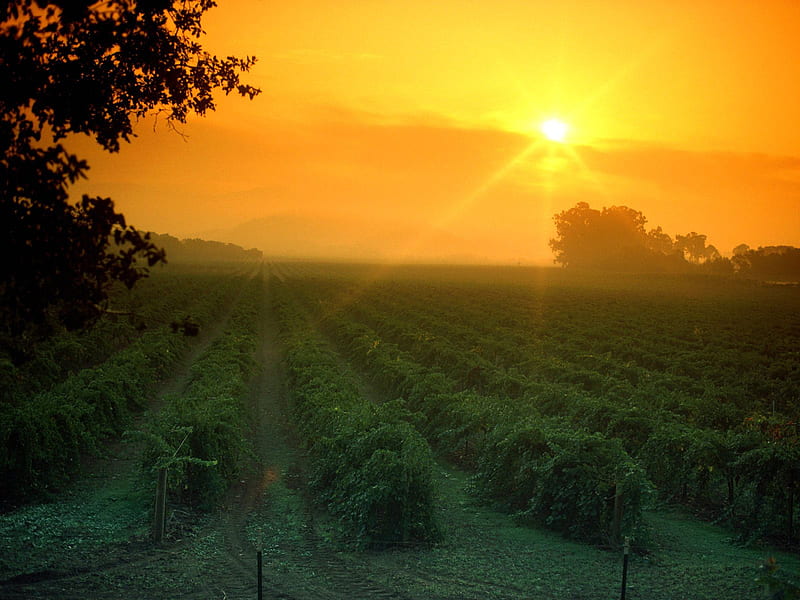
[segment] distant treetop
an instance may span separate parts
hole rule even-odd
[[[639,211],[625,206],[613,206],[599,210],[592,209],[587,202],[580,202],[574,207],[555,215],[556,238],[550,240],[550,246],[555,254],[555,262],[570,267],[616,269],[626,270],[630,269],[680,270],[686,267],[685,257],[670,236],[662,231],[661,227],[646,231],[647,218]]]
[[[771,246],[753,250],[744,243],[733,248],[733,259],[724,258],[716,247],[707,243],[707,236],[696,232],[676,235],[674,239],[664,232],[660,226],[648,231],[645,227],[647,220],[641,212],[625,206],[613,206],[599,210],[592,209],[587,202],[579,202],[576,206],[555,215],[556,237],[550,240],[550,246],[555,254],[555,262],[567,267],[602,269],[669,272],[688,271],[699,268],[706,272],[729,275],[734,274],[761,279],[784,281],[800,281],[800,249],[788,246]]]

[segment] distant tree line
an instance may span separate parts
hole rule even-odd
[[[788,281],[800,281],[800,248],[789,246],[768,246],[752,249],[744,243],[733,249],[732,263],[735,271],[742,274],[765,280]]]
[[[555,215],[556,237],[548,242],[555,255],[555,262],[567,267],[629,271],[682,272],[703,272],[726,275],[737,275],[766,280],[787,281],[800,281],[800,249],[789,246],[771,246],[752,249],[744,243],[733,249],[733,258],[723,257],[715,246],[707,243],[707,236],[693,231],[673,238],[659,227],[646,230],[647,219],[642,212],[625,206],[604,207],[600,210],[592,209],[587,202],[579,202],[576,206]]]
[[[257,249],[246,249],[236,244],[205,240],[197,238],[186,239],[182,240],[167,234],[158,234],[150,233],[150,240],[157,246],[166,252],[167,260],[171,263],[198,263],[221,262],[247,262],[260,261],[264,258],[262,252]]]

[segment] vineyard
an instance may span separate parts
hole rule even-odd
[[[0,413],[0,476],[4,513],[0,515],[0,597],[42,597],[139,597],[255,597],[254,551],[264,552],[266,597],[297,598],[607,598],[619,593],[620,548],[627,537],[633,546],[630,598],[759,598],[758,567],[769,556],[778,557],[776,581],[798,567],[800,493],[800,288],[697,276],[589,275],[558,270],[503,267],[387,267],[300,264],[169,268],[111,299],[114,310],[86,333],[60,335],[40,347],[24,367],[3,365]],[[166,539],[159,545],[150,541],[157,473],[168,473]]]

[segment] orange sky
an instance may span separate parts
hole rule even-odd
[[[82,141],[75,148],[91,162],[90,178],[74,191],[111,196],[135,226],[184,237],[198,234],[261,248],[269,253],[338,258],[387,258],[551,263],[547,241],[553,234],[552,215],[584,199],[594,207],[624,204],[645,212],[651,226],[661,225],[670,235],[698,230],[725,254],[735,245],[800,244],[800,1],[640,1],[566,2],[538,1],[232,0],[207,13],[205,46],[219,54],[256,55],[260,60],[247,80],[265,91],[254,101],[221,98],[217,112],[185,125],[186,140],[149,121],[139,124],[139,139],[116,155],[105,155]],[[571,124],[570,136],[564,145],[543,140],[537,126],[553,115]]]

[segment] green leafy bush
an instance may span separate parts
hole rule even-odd
[[[554,420],[529,420],[509,427],[495,430],[481,457],[475,479],[482,494],[515,511],[521,518],[540,523],[577,539],[598,542],[618,542],[622,535],[635,535],[641,524],[642,511],[650,491],[650,485],[641,467],[627,455],[619,441],[570,429],[565,423]],[[619,512],[615,516],[615,501]]]
[[[5,499],[18,501],[59,488],[71,477],[79,466],[81,453],[100,451],[102,441],[111,435],[120,433],[128,425],[133,414],[144,407],[154,386],[168,374],[188,347],[187,339],[174,334],[164,325],[143,331],[132,343],[108,356],[104,362],[93,367],[76,371],[58,383],[52,384],[52,380],[63,369],[53,362],[55,371],[46,373],[48,385],[22,384],[0,404],[0,479],[12,483],[6,488]],[[162,310],[185,310],[189,306],[196,318],[206,323],[242,281],[242,276],[233,277],[228,274],[215,280],[218,285],[189,303],[183,294],[168,294],[159,286],[150,290],[164,302],[155,302]],[[53,360],[53,348],[61,344],[67,347],[79,346],[75,351],[80,355],[97,335],[90,332],[85,339],[55,339],[50,347],[42,349],[40,356]],[[27,367],[20,370],[6,370],[7,374],[15,379],[31,378]],[[37,392],[27,396],[21,391],[42,388]],[[207,284],[209,280],[201,276],[202,283]],[[100,332],[109,330],[100,326]]]
[[[381,546],[402,543],[438,540],[441,535],[433,511],[434,493],[431,474],[433,462],[429,447],[411,423],[415,418],[398,403],[375,406],[361,396],[354,376],[338,362],[333,353],[318,336],[292,303],[285,288],[275,281],[272,286],[275,307],[281,322],[296,423],[309,451],[311,470],[310,484],[330,512],[338,517],[347,532],[362,546]]]
[[[574,538],[604,543],[626,534],[634,535],[641,526],[642,510],[652,488],[642,468],[625,450],[622,441],[584,432],[560,419],[540,419],[530,405],[507,398],[489,397],[474,391],[454,391],[458,386],[437,370],[420,365],[407,353],[392,343],[386,343],[374,332],[343,317],[329,317],[324,323],[343,347],[380,382],[405,397],[410,406],[426,415],[425,432],[440,448],[463,464],[478,469],[474,481],[477,492],[515,512],[523,518],[540,523]],[[619,524],[614,522],[614,506],[617,490],[620,494]]]
[[[176,501],[207,509],[219,503],[231,482],[239,475],[244,458],[252,451],[245,435],[246,422],[242,399],[255,365],[253,358],[257,345],[257,338],[254,330],[263,296],[263,281],[260,277],[252,280],[233,310],[226,329],[191,366],[189,382],[181,393],[169,397],[164,407],[151,422],[147,430],[148,444],[143,455],[143,464],[147,470],[169,467],[170,490]]]

